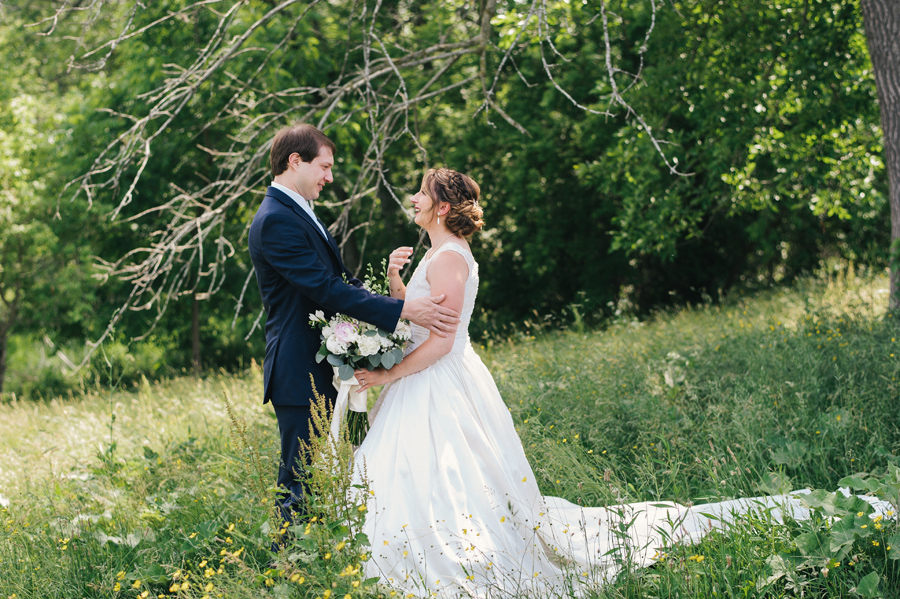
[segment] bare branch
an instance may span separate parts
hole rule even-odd
[[[448,98],[462,94],[472,120],[484,111],[489,124],[492,111],[521,134],[531,135],[497,92],[519,77],[526,86],[549,85],[581,111],[611,117],[615,109],[646,132],[671,173],[680,174],[645,119],[626,101],[625,94],[640,83],[645,53],[656,24],[657,0],[649,0],[651,22],[638,53],[638,72],[628,73],[614,62],[607,0],[601,0],[598,14],[582,20],[569,18],[567,4],[556,6],[544,0],[517,3],[514,9],[485,0],[480,12],[459,13],[451,25],[429,39],[422,38],[407,7],[375,0],[353,0],[340,6],[347,39],[329,41],[344,53],[333,57],[333,67],[316,65],[328,77],[310,83],[302,72],[288,88],[268,89],[268,73],[284,67],[301,31],[316,31],[311,11],[335,11],[335,2],[287,0],[265,5],[247,0],[197,0],[176,11],[155,14],[137,28],[133,22],[154,6],[141,0],[118,4],[111,14],[109,4],[96,0],[83,7],[67,2],[36,24],[47,35],[70,27],[61,25],[65,16],[82,18],[77,54],[69,61],[73,68],[97,68],[124,45],[133,43],[160,26],[172,27],[194,15],[211,15],[210,26],[183,61],[167,62],[163,76],[126,111],[106,109],[107,114],[121,119],[123,130],[97,154],[86,174],[69,183],[75,195],[84,193],[90,206],[96,196],[115,199],[108,217],[127,223],[155,223],[145,243],[108,261],[97,259],[101,279],[117,278],[128,283],[129,293],[86,356],[105,340],[128,311],[153,312],[146,334],[152,331],[172,301],[187,294],[204,299],[216,294],[233,273],[229,266],[247,231],[234,219],[235,208],[269,181],[265,164],[274,131],[291,121],[313,122],[325,132],[353,126],[362,140],[354,157],[355,175],[341,182],[345,199],[321,204],[341,212],[330,228],[343,247],[363,233],[360,252],[364,258],[377,196],[402,205],[403,185],[387,168],[398,146],[427,164],[430,158],[419,128]],[[559,73],[577,63],[555,36],[593,34],[601,26],[605,49],[605,76],[611,88],[607,111],[595,109],[596,98],[580,100],[563,86]],[[150,199],[140,195],[166,130],[186,123],[190,151],[199,151],[210,166],[186,182],[170,183],[163,197]],[[516,31],[502,31],[499,43],[492,40],[497,11],[516,9]],[[236,327],[254,274],[252,270],[243,279],[232,322]],[[210,103],[209,116],[196,123],[187,117],[200,98]],[[102,17],[111,38],[87,43],[87,35]],[[519,67],[528,61],[538,75],[528,81]],[[261,312],[251,328],[251,334],[262,320]]]

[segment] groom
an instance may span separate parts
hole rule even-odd
[[[315,380],[316,390],[334,402],[337,392],[332,385],[332,368],[326,361],[317,364],[314,357],[320,346],[319,333],[309,325],[309,314],[321,309],[329,319],[336,311],[392,331],[401,317],[443,336],[455,332],[459,314],[439,305],[444,296],[421,298],[407,302],[371,293],[344,267],[336,241],[315,215],[312,205],[326,184],[333,182],[332,170],[336,147],[328,137],[311,125],[301,124],[281,129],[273,140],[270,157],[270,167],[274,178],[250,226],[249,250],[267,317],[265,326],[266,346],[264,365],[264,403],[271,401],[277,418],[281,439],[281,462],[276,484],[288,494],[279,504],[285,522],[292,521],[292,512],[303,512],[304,486],[295,469],[300,453],[300,442],[310,439],[310,405],[313,394],[309,375]]]

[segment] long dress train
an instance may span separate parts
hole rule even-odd
[[[650,565],[658,548],[672,540],[697,541],[710,529],[751,508],[772,508],[777,519],[783,509],[799,520],[805,511],[797,499],[787,496],[747,499],[688,507],[672,503],[647,502],[588,509],[559,498],[541,495],[510,415],[487,368],[471,346],[467,331],[478,287],[478,265],[464,248],[450,243],[420,263],[407,286],[407,300],[431,294],[425,273],[437,254],[455,250],[465,258],[469,268],[461,320],[451,352],[426,369],[386,385],[373,411],[371,428],[355,457],[357,483],[364,477],[369,485],[368,514],[364,530],[372,544],[372,557],[366,564],[366,575],[377,576],[404,596],[473,597],[584,596],[590,588],[610,581],[626,562],[632,567]],[[414,325],[409,352],[428,338],[428,331]],[[884,512],[891,506],[875,505]]]

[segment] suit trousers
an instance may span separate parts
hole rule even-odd
[[[278,508],[284,521],[291,524],[295,517],[305,515],[307,511],[305,501],[308,489],[305,479],[308,456],[301,453],[301,442],[309,444],[312,426],[310,406],[290,406],[273,404],[281,437],[281,454],[277,482],[278,487],[285,490],[286,494],[278,500]]]

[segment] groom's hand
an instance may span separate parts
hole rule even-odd
[[[454,310],[439,305],[445,298],[444,294],[432,297],[424,297],[404,302],[401,317],[406,319],[433,332],[442,337],[446,337],[456,331],[459,320],[459,314]]]

